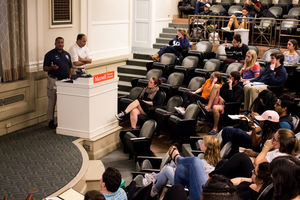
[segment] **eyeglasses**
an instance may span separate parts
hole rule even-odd
[[[277,106],[281,106],[281,103],[280,105],[277,101],[275,105]]]
[[[255,169],[253,169],[252,171],[252,175],[253,174],[257,176],[256,172],[255,174]]]
[[[277,142],[279,141],[275,139],[275,134],[273,137],[273,141]]]

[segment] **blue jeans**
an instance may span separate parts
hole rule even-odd
[[[179,52],[172,46],[166,46],[162,48],[157,52],[160,57],[165,53],[173,53],[178,57],[180,56],[180,52]]]
[[[174,177],[175,171],[174,173],[174,168],[176,168],[176,164],[174,163],[169,166],[165,167],[162,171],[152,176],[156,179],[155,187],[154,185],[154,191],[156,191],[158,193],[166,184],[169,179],[172,185],[174,185]]]
[[[180,155],[177,159],[178,166],[175,172],[174,184],[177,185],[177,184],[181,185],[186,186],[189,188],[190,200],[199,200],[202,193],[202,187],[206,182],[208,179],[204,168],[201,160],[197,157],[180,157]]]

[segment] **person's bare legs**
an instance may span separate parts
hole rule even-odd
[[[208,112],[212,106],[213,103],[216,98],[219,97],[220,89],[220,88],[219,84],[215,84],[213,88],[211,89],[209,99],[207,106],[205,106],[205,108]]]
[[[133,108],[135,109],[131,110],[130,114],[130,118],[131,126],[134,130],[135,129],[137,124],[138,119],[138,115],[142,114],[145,115],[147,114],[142,110],[142,111],[137,108]]]
[[[223,110],[223,106],[221,105],[215,105],[212,107],[213,113],[214,122],[213,126],[213,130],[217,131],[218,129],[218,124],[220,116],[220,114]]]
[[[244,15],[242,18],[242,20],[239,26],[238,25],[238,29],[242,28],[247,29],[247,19]]]
[[[239,23],[235,15],[232,15],[227,26],[227,27],[231,28],[232,26],[233,24],[235,29],[239,26]]]
[[[134,101],[128,105],[126,109],[125,110],[125,111],[127,114],[133,110],[133,109],[138,108],[141,112],[142,109],[138,100],[136,100]]]

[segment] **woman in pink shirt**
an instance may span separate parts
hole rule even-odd
[[[253,79],[259,76],[260,72],[260,65],[257,61],[257,54],[255,50],[249,50],[246,54],[245,63],[243,67],[240,71],[241,76],[242,76],[241,80],[242,82]]]

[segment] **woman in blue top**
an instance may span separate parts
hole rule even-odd
[[[287,65],[293,63],[298,63],[299,61],[299,56],[296,51],[298,47],[298,43],[297,40],[293,39],[290,39],[287,44],[287,47],[288,51],[286,51],[282,54],[284,54],[284,65]]]
[[[181,55],[182,50],[190,48],[189,47],[189,43],[188,34],[186,30],[182,28],[180,28],[177,33],[178,33],[176,37],[172,40],[169,42],[169,46],[164,47],[159,50],[156,54],[152,56],[153,61],[157,62],[159,61],[161,56],[165,53],[173,53],[178,57],[182,56]]]

